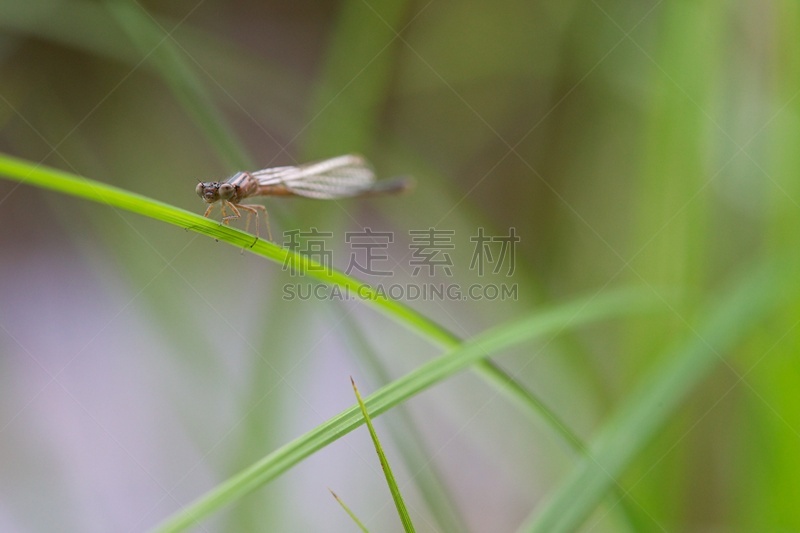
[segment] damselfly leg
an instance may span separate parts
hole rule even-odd
[[[229,225],[231,220],[235,220],[241,218],[242,214],[240,210],[246,211],[245,224],[245,232],[248,232],[253,216],[255,216],[256,222],[255,232],[256,240],[251,247],[255,244],[260,236],[260,225],[259,210],[263,213],[269,240],[272,241],[272,237],[268,214],[265,206],[254,204],[235,204],[226,200],[220,201],[221,220],[221,224]],[[204,217],[209,217],[213,209],[216,204],[210,204],[204,213]],[[226,208],[230,208],[233,213],[229,215]]]
[[[249,231],[249,227],[253,216],[255,216],[256,222],[255,232],[257,239],[260,235],[259,209],[263,213],[269,240],[272,241],[272,237],[268,214],[266,207],[258,204],[235,204],[227,202],[229,206],[233,210],[234,214],[225,216],[223,211],[223,222],[227,225],[230,220],[241,218],[240,209],[247,212],[245,223],[245,232]]]

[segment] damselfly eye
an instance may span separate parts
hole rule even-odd
[[[226,200],[231,198],[234,193],[234,186],[228,183],[222,183],[219,188],[219,194],[221,198]]]
[[[204,195],[204,191],[205,187],[204,183],[200,182],[196,187],[196,194],[202,198]]]

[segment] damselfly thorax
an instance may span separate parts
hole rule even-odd
[[[216,202],[220,203],[223,224],[228,224],[230,220],[240,218],[242,209],[247,212],[246,231],[249,226],[251,215],[256,217],[256,236],[258,237],[258,216],[260,210],[264,215],[270,241],[272,238],[266,208],[259,204],[242,204],[243,199],[258,196],[294,196],[318,199],[333,199],[398,193],[408,190],[413,183],[410,178],[402,177],[376,182],[373,170],[362,157],[355,155],[346,155],[302,165],[269,168],[252,172],[239,172],[223,182],[199,182],[195,191],[209,205],[204,214],[208,218]]]

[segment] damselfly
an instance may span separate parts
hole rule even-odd
[[[203,216],[209,217],[216,202],[220,202],[223,223],[227,224],[232,220],[242,217],[240,210],[247,211],[246,232],[253,214],[256,218],[256,235],[258,238],[258,216],[260,210],[264,215],[270,240],[272,239],[266,208],[258,204],[242,204],[244,199],[256,196],[295,196],[326,200],[351,197],[360,197],[403,192],[412,185],[411,179],[406,177],[397,178],[376,182],[373,170],[363,158],[357,155],[346,155],[297,166],[286,166],[269,168],[252,172],[239,172],[223,182],[199,182],[195,192],[209,205]],[[229,215],[226,208],[232,210]]]

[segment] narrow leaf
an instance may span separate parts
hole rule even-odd
[[[375,417],[488,356],[524,342],[558,333],[591,322],[628,312],[637,311],[636,300],[630,293],[615,293],[581,300],[529,316],[513,323],[494,328],[464,343],[460,346],[425,364],[399,379],[383,387],[368,397],[364,402]],[[280,448],[221,484],[162,524],[158,530],[165,532],[181,531],[192,526],[210,514],[264,485],[307,457],[363,424],[363,418],[358,408],[354,406]]]
[[[591,444],[588,455],[583,457],[551,496],[520,530],[535,533],[575,531],[585,520],[658,430],[664,426],[686,397],[709,372],[744,336],[749,328],[762,319],[775,303],[781,277],[775,274],[773,269],[761,268],[736,286],[706,314],[706,320],[697,330],[693,330],[690,338],[667,352],[649,375],[631,395]]]
[[[361,411],[377,453],[377,454],[394,502],[405,531],[408,533],[413,533],[415,529],[411,520],[387,458],[384,452],[376,431],[373,425],[366,406],[352,377],[351,378],[351,383]]]
[[[336,493],[329,489],[332,495],[336,500],[339,504],[351,518],[354,522],[364,533],[368,533],[368,529],[364,525],[357,517],[349,508],[339,497]]]

